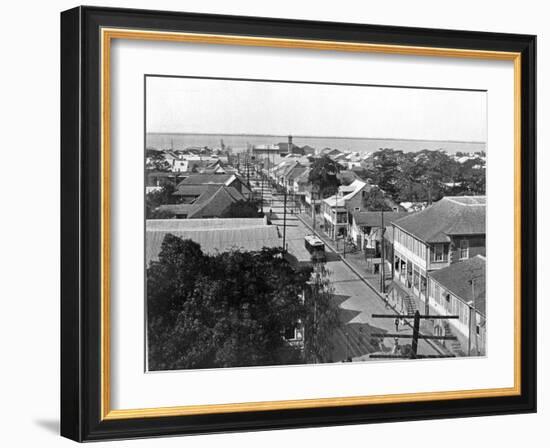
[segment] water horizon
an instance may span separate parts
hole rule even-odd
[[[486,142],[476,141],[442,140],[369,137],[310,136],[304,135],[292,135],[293,143],[301,147],[307,145],[319,150],[326,148],[362,153],[371,152],[384,148],[390,148],[407,152],[416,152],[424,149],[433,150],[444,150],[450,153],[488,151]],[[241,133],[235,134],[213,133],[176,133],[148,132],[146,136],[146,147],[157,149],[184,149],[190,147],[199,147],[220,148],[222,140],[225,146],[230,147],[237,152],[245,150],[250,145],[268,145],[288,141],[288,135],[264,134],[251,134]]]

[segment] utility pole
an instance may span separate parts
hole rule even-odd
[[[413,336],[411,348],[412,352],[411,354],[411,358],[416,359],[417,355],[418,347],[419,327],[420,323],[420,314],[418,310],[417,310],[414,315],[413,328]]]
[[[261,180],[261,208],[262,214],[264,211],[263,207],[264,201],[263,195],[264,193],[264,174],[261,170],[260,172]]]
[[[476,307],[475,288],[475,280],[483,274],[477,274],[476,276],[476,271],[480,270],[479,268],[469,269],[472,277],[469,281],[471,285],[472,299],[468,304],[469,309],[468,324],[468,356],[472,355],[471,354],[471,350],[472,326],[472,322],[475,318]],[[476,354],[478,354],[479,350],[477,338],[476,334],[475,341]],[[477,325],[477,321],[475,324]]]
[[[311,201],[312,211],[313,231],[315,232],[316,219],[315,204],[315,190],[318,188],[313,184],[312,183],[311,192]]]
[[[418,310],[412,315],[377,314],[372,314],[372,318],[384,318],[393,319],[397,317],[404,318],[413,318],[413,334],[391,333],[372,333],[371,336],[377,338],[390,338],[397,339],[401,338],[408,339],[412,339],[411,346],[411,351],[408,356],[399,354],[373,354],[369,356],[372,358],[395,358],[408,359],[431,358],[445,358],[451,356],[445,355],[418,355],[418,342],[420,339],[429,340],[457,340],[456,336],[445,336],[425,335],[420,333],[420,319],[439,319],[443,320],[448,319],[459,319],[459,315],[450,315],[446,316],[436,315],[420,315]]]
[[[343,240],[343,258],[347,257],[346,256],[346,237],[344,237]]]
[[[247,179],[247,184],[249,188],[251,188],[250,183],[250,155],[248,152],[246,155],[246,161]]]
[[[284,203],[283,222],[283,252],[286,253],[286,217],[287,209],[286,211],[287,205],[287,193],[285,188],[284,193]]]
[[[470,281],[472,289],[472,301],[468,303],[469,311],[468,322],[469,326],[468,337],[468,356],[472,355],[471,354],[471,348],[472,326],[472,321],[473,316],[475,316],[474,312],[475,306],[475,280],[473,277]]]
[[[381,248],[381,263],[380,270],[381,274],[380,285],[380,289],[383,294],[385,293],[385,257],[384,236],[385,232],[384,217],[384,209],[381,212],[381,242],[380,240]]]

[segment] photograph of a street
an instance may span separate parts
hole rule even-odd
[[[147,369],[153,371],[353,362],[405,361],[486,355],[487,323],[485,288],[486,242],[485,220],[486,124],[486,92],[482,91],[329,84],[148,76],[146,80],[146,124],[144,168]]]

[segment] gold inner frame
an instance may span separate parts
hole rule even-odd
[[[360,43],[311,40],[269,38],[206,34],[149,31],[130,29],[101,28],[101,212],[101,341],[101,420],[153,417],[176,416],[270,410],[276,410],[374,404],[510,396],[521,395],[521,249],[520,245],[521,227],[521,53],[506,52]],[[448,57],[513,61],[514,65],[514,358],[514,387],[483,389],[327,398],[180,406],[131,409],[110,409],[111,390],[110,385],[110,204],[110,51],[112,39],[145,40],[227,45],[286,48],[425,56]]]

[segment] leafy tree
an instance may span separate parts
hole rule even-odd
[[[341,325],[338,309],[333,300],[334,290],[329,280],[329,273],[324,263],[315,263],[313,270],[312,279],[306,292],[304,304],[306,309],[306,316],[304,324],[305,330],[304,354],[306,361],[312,363],[331,362],[331,358],[334,347],[333,340],[335,332]]]
[[[457,163],[445,153],[441,151],[423,150],[419,152],[404,154],[402,164],[402,174],[398,180],[397,185],[397,196],[399,201],[425,201],[429,203],[438,200],[444,195],[445,189],[444,182],[453,180],[457,171]]]
[[[340,165],[336,162],[326,155],[325,155],[315,160],[312,165],[308,177],[308,181],[318,190],[320,197],[325,198],[335,193],[340,185],[340,181],[337,175],[340,170]]]
[[[372,167],[367,170],[367,177],[371,179],[372,183],[376,184],[384,191],[392,197],[397,196],[397,184],[398,180],[401,175],[401,163],[403,159],[403,152],[399,150],[397,151],[390,148],[385,148],[378,151],[372,155]]]
[[[368,210],[375,211],[392,211],[392,207],[388,204],[388,200],[384,192],[377,186],[372,186],[363,198],[363,203],[364,207]]]
[[[231,251],[210,256],[203,253],[197,243],[181,239],[169,234],[164,239],[158,261],[151,264],[147,271],[148,353],[149,369],[158,370],[290,364],[303,362],[303,356],[300,350],[288,344],[283,335],[285,330],[307,320],[307,310],[300,298],[311,275],[311,269],[295,270],[282,258],[282,249],[268,249],[252,252]]]
[[[383,148],[371,156],[371,166],[361,175],[376,184],[388,195],[397,202],[435,202],[445,195],[462,195],[485,194],[485,179],[484,160],[480,158],[468,160],[464,163],[459,163],[445,152],[440,150],[433,151],[425,149],[417,152],[410,152],[406,153],[388,148]]]
[[[163,151],[159,151],[151,149],[146,149],[146,167],[148,170],[152,170],[166,172],[170,171],[171,168],[169,162],[167,162],[162,152]]]
[[[177,198],[174,196],[175,188],[173,184],[167,183],[159,190],[153,191],[146,194],[146,219],[159,219],[169,217],[164,213],[160,212],[156,210],[160,205],[169,204],[173,204],[177,202]]]
[[[443,183],[453,179],[457,169],[457,164],[445,153],[441,151],[434,151],[424,150],[418,153],[417,159],[418,167],[422,170],[422,174],[418,177],[418,181],[425,187],[428,205],[434,200],[439,200],[443,195]]]
[[[457,185],[450,189],[450,193],[457,195],[481,195],[485,194],[486,188],[485,163],[482,159],[472,159],[460,164],[456,177]]]

